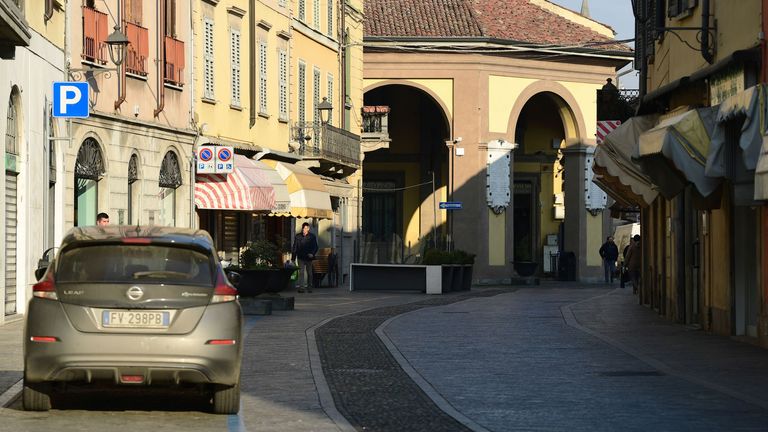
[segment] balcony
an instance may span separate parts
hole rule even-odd
[[[391,141],[388,131],[388,114],[390,110],[388,106],[364,106],[361,111],[363,122],[362,145],[364,153],[384,148],[388,148]]]
[[[84,60],[96,63],[106,64],[108,54],[107,47],[105,43],[109,32],[107,14],[86,6],[82,6],[83,18],[83,51],[81,55]]]
[[[0,0],[0,58],[13,58],[15,53],[15,46],[28,46],[31,38],[31,34],[29,26],[24,17],[24,0]]]
[[[360,137],[348,131],[329,125],[323,125],[318,122],[296,123],[292,129],[293,141],[298,144],[297,153],[305,159],[318,161],[319,165],[319,174],[331,177],[344,177],[356,171],[361,166]]]
[[[165,40],[165,54],[164,77],[165,83],[181,87],[184,83],[183,76],[185,65],[185,59],[184,42],[166,35]]]
[[[126,36],[130,42],[127,51],[127,56],[125,62],[127,72],[143,76],[147,76],[148,41],[148,29],[132,23],[127,23],[126,28]]]

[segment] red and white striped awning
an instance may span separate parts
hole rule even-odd
[[[275,190],[267,177],[257,165],[247,157],[236,154],[234,172],[227,174],[197,174],[195,186],[195,204],[198,209],[227,210],[272,211],[275,207]]]

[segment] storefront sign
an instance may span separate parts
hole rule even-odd
[[[739,67],[734,67],[712,76],[709,80],[710,100],[710,105],[713,106],[719,104],[729,97],[733,96],[745,90],[744,85],[744,69]]]

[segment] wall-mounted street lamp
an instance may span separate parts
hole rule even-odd
[[[332,103],[328,102],[327,97],[323,97],[323,101],[318,104],[317,109],[320,114],[322,124],[325,125],[329,122],[331,114],[333,108]]]
[[[125,59],[125,54],[129,41],[125,34],[121,30],[120,25],[115,25],[114,32],[107,37],[105,41],[109,49],[109,55],[112,62],[118,67],[122,64]]]

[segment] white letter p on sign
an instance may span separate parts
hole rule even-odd
[[[82,94],[79,88],[75,86],[62,85],[59,89],[60,91],[60,98],[62,111],[66,114],[68,110],[67,107],[70,105],[74,105],[78,103],[82,98]]]

